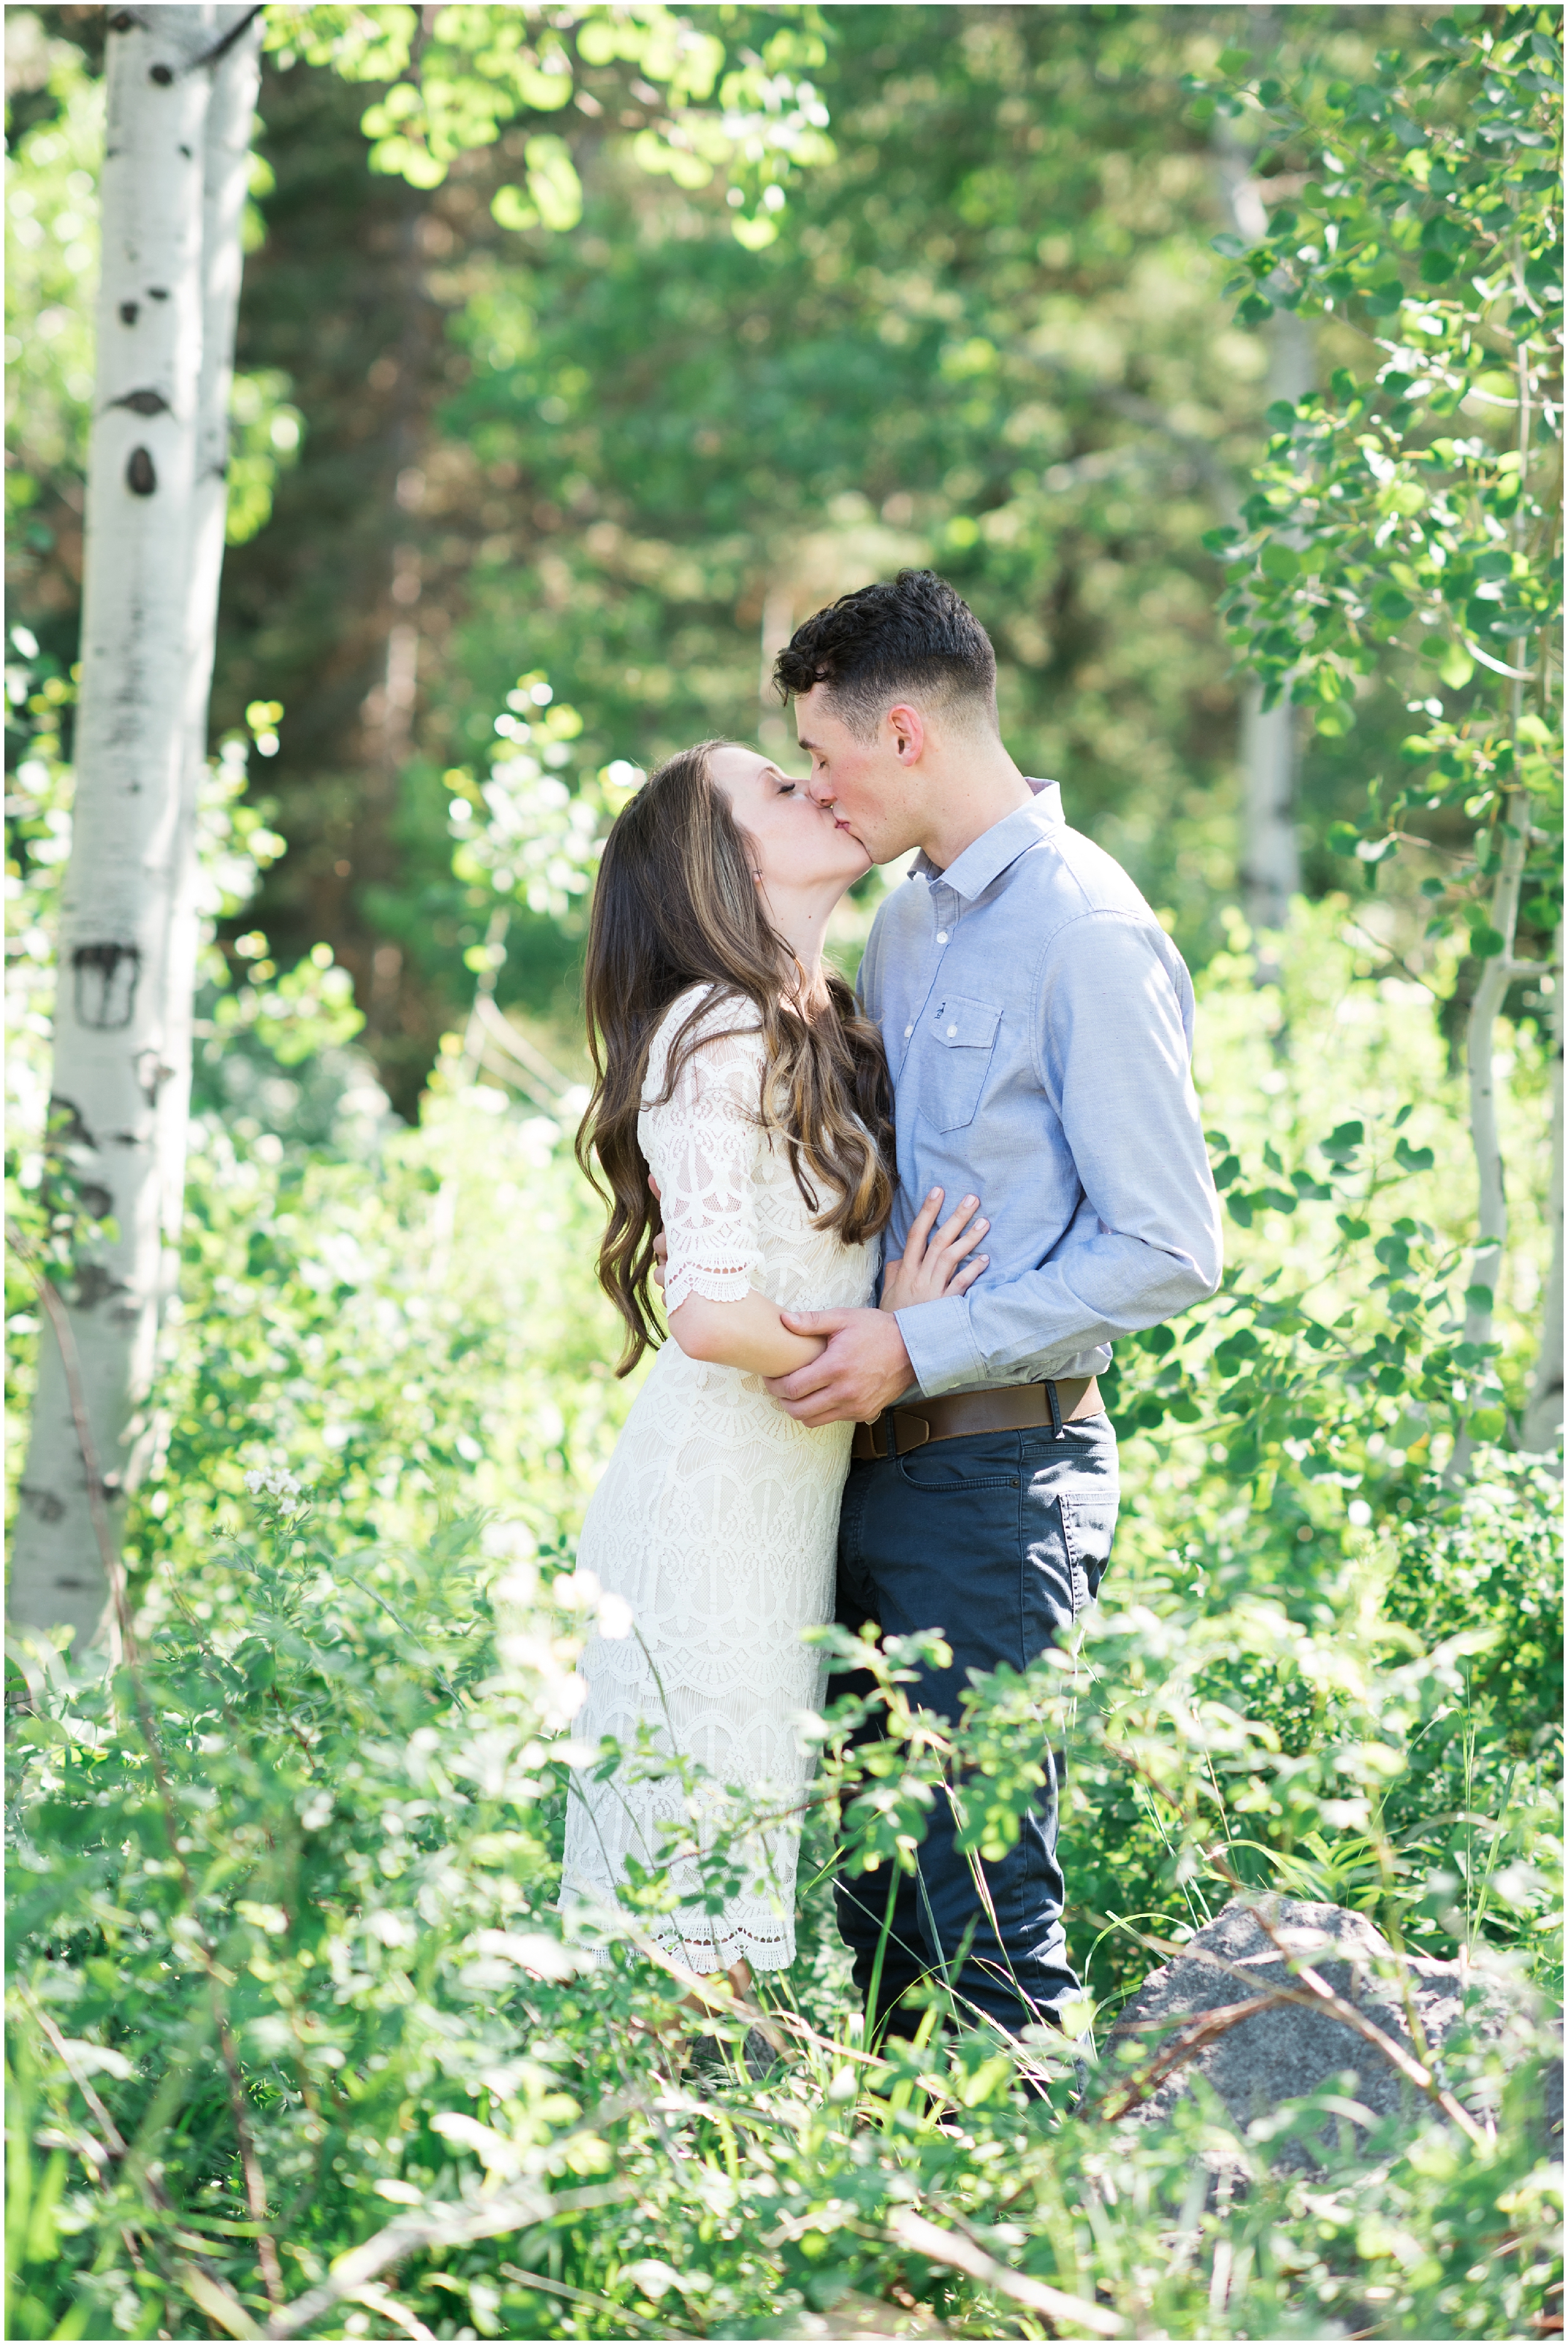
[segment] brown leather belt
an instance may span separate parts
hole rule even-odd
[[[875,1420],[855,1424],[851,1456],[861,1462],[894,1457],[932,1442],[969,1435],[1049,1426],[1058,1435],[1064,1424],[1104,1411],[1097,1380],[1091,1377],[1016,1385],[927,1399],[884,1410]]]

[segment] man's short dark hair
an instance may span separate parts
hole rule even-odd
[[[803,623],[775,661],[774,682],[786,698],[824,685],[836,715],[862,739],[870,739],[886,708],[902,699],[974,704],[974,714],[996,727],[996,659],[987,634],[953,587],[930,570],[904,570],[891,582],[876,583],[840,598]]]

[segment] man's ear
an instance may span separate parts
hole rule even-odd
[[[907,766],[918,763],[926,745],[926,730],[920,711],[907,704],[895,704],[887,713],[885,722],[889,730],[900,763]]]

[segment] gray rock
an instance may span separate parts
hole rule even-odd
[[[1495,1982],[1453,1964],[1399,1955],[1362,1914],[1331,1905],[1259,1896],[1234,1900],[1171,1961],[1152,1973],[1122,2013],[1106,2045],[1096,2096],[1114,2111],[1133,2082],[1181,2049],[1189,2030],[1270,1988],[1302,1989],[1258,1918],[1259,1909],[1291,1955],[1303,1956],[1330,1988],[1407,2052],[1414,2052],[1406,2008],[1406,1982],[1429,2047],[1436,2056],[1462,2025],[1481,2040],[1495,2040],[1507,2030],[1515,2006]],[[1199,2075],[1213,2088],[1239,2130],[1290,2100],[1333,2089],[1378,2119],[1403,2113],[1413,2120],[1431,2104],[1381,2052],[1329,2011],[1280,2004],[1201,2036],[1191,2057],[1171,2070],[1126,2114],[1146,2123],[1165,2119]],[[1280,2140],[1272,2161],[1299,2168],[1315,2164],[1299,2137]],[[1117,2056],[1128,2045],[1138,2046],[1141,2057],[1128,2066]],[[1337,2127],[1330,2118],[1325,2138],[1333,2140]]]

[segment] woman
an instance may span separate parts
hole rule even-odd
[[[693,1972],[726,1972],[736,1991],[793,1959],[797,1812],[810,1770],[794,1721],[820,1699],[821,1661],[801,1632],[832,1619],[837,1519],[852,1427],[805,1428],[774,1406],[762,1380],[806,1364],[822,1346],[783,1328],[780,1309],[859,1306],[870,1301],[894,1192],[890,1088],[879,1037],[821,955],[828,914],[869,859],[849,831],[757,752],[713,742],[678,755],[651,777],[611,829],[595,892],[584,981],[596,1083],[578,1142],[580,1157],[610,1194],[599,1276],[630,1331],[619,1375],[660,1340],[649,1290],[660,1214],[667,1248],[663,1300],[671,1336],[636,1400],[584,1521],[579,1562],[631,1609],[632,1634],[594,1638],[582,1659],[590,1693],[573,1731],[590,1742],[611,1735],[629,1756],[608,1782],[579,1773],[569,1813],[562,1906],[612,1907],[630,1864],[656,1873],[671,1837],[712,1847],[725,1825],[725,1786],[766,1802],[777,1822],[742,1837],[722,1913],[708,1913],[690,1854],[672,1870],[677,1907],[645,1924]],[[887,1307],[966,1289],[985,1264],[968,1256],[986,1225],[956,1214],[934,1238],[930,1203],[885,1283]]]

